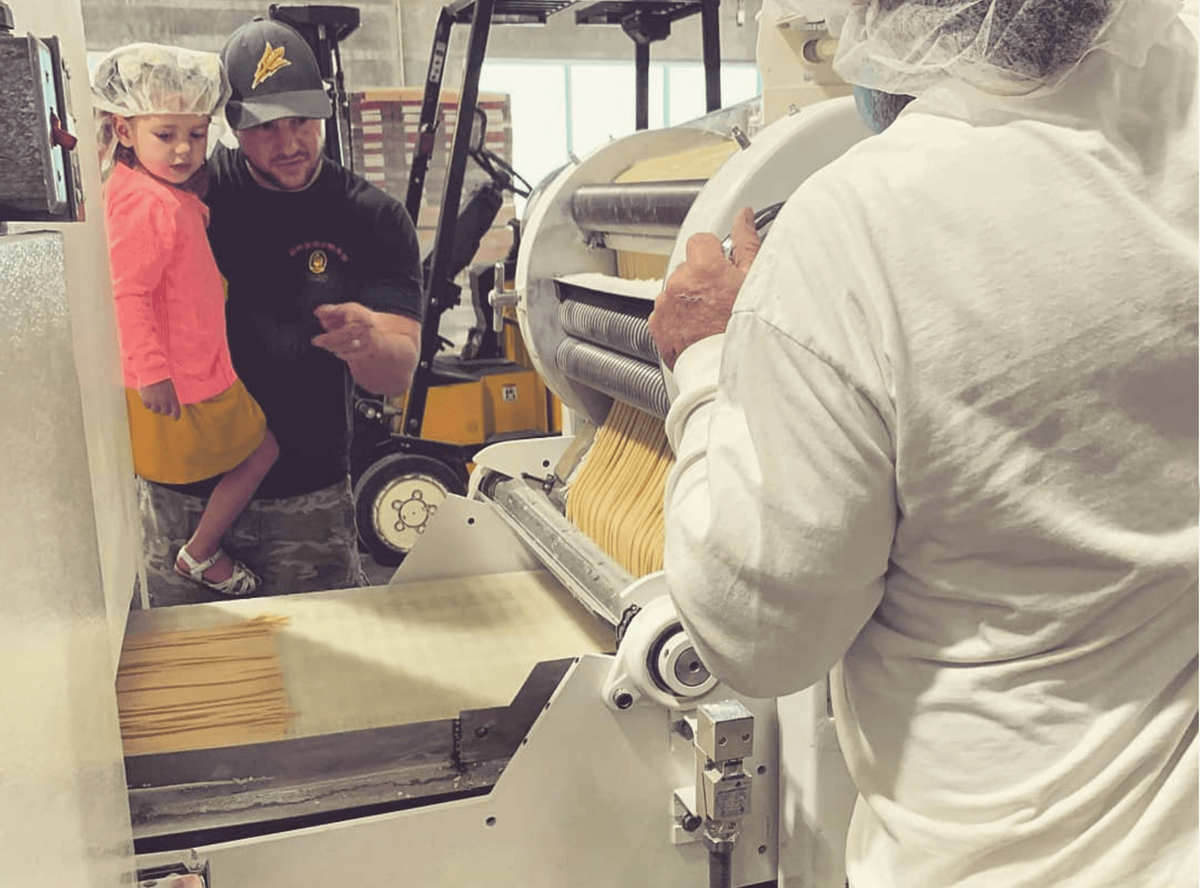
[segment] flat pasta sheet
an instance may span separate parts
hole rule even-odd
[[[126,638],[115,683],[125,755],[130,755],[283,739],[291,716],[273,635],[287,621],[279,617],[263,616],[210,628],[152,632]]]

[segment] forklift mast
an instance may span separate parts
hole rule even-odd
[[[445,72],[452,26],[457,23],[471,24],[455,130],[425,292],[425,311],[420,356],[406,403],[401,426],[404,437],[420,438],[429,389],[435,377],[434,361],[441,344],[437,323],[443,313],[457,304],[459,287],[452,281],[460,201],[473,127],[463,123],[475,120],[480,76],[492,23],[545,24],[549,16],[569,8],[575,9],[575,22],[580,25],[619,25],[635,44],[635,127],[640,130],[648,128],[649,46],[669,36],[671,23],[697,13],[701,16],[703,62],[707,112],[720,109],[719,0],[600,0],[594,3],[571,0],[457,0],[442,7],[436,24],[405,204],[411,218],[419,217],[426,173],[433,151],[438,121],[441,87]]]
[[[361,15],[358,7],[322,5],[291,5],[271,4],[269,11],[270,18],[291,26],[303,36],[316,56],[321,76],[325,81],[334,105],[334,112],[326,125],[325,156],[353,171],[349,100],[345,87],[344,73],[340,53],[340,43],[361,26]]]
[[[405,201],[406,210],[415,223],[419,219],[426,177],[440,128],[441,94],[453,24],[471,25],[454,132],[433,242],[424,259],[423,319],[417,368],[401,410],[356,394],[354,440],[351,463],[359,541],[382,564],[398,564],[447,494],[465,494],[469,463],[489,438],[457,444],[443,421],[432,438],[421,437],[431,389],[438,404],[473,391],[482,399],[497,386],[517,388],[517,377],[534,371],[489,353],[482,324],[457,360],[437,358],[445,342],[438,331],[444,313],[459,303],[460,286],[454,279],[469,266],[502,204],[504,191],[521,192],[515,182],[527,184],[505,161],[486,149],[486,117],[478,106],[479,80],[492,24],[544,24],[550,15],[571,8],[577,25],[619,25],[635,44],[635,127],[648,128],[649,46],[668,37],[672,22],[700,13],[707,112],[720,109],[718,0],[650,0],[583,2],[576,0],[454,0],[441,8],[435,29]],[[335,106],[326,131],[326,156],[348,168],[353,169],[351,120],[339,44],[360,26],[359,9],[345,6],[271,4],[270,17],[295,27],[311,46]],[[494,264],[480,274],[471,274],[477,320],[496,271]],[[489,179],[464,198],[463,192],[468,159],[478,163]],[[496,427],[491,434],[535,434],[548,431],[540,426]],[[520,228],[514,225],[514,243],[505,264],[514,263]],[[530,416],[513,414],[509,421],[530,422]],[[401,418],[398,429],[391,424],[395,414]]]

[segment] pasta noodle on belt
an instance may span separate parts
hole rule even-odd
[[[125,755],[156,753],[270,741],[285,738],[290,717],[274,636],[287,619],[275,616],[263,616],[215,628],[147,633],[126,637],[115,684]]]

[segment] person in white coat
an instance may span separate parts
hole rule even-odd
[[[1197,27],[1194,9],[1169,0],[867,0],[830,3],[842,15],[835,68],[852,84],[875,134],[808,179],[787,202],[761,246],[745,216],[735,222],[732,262],[713,235],[695,235],[657,302],[650,328],[679,390],[666,424],[678,458],[666,491],[666,580],[682,621],[709,669],[737,690],[759,697],[789,694],[830,676],[840,747],[858,792],[845,855],[851,888],[1176,888],[1197,885],[1197,385],[1198,205]]]

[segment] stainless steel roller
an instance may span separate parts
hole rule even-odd
[[[547,497],[540,484],[527,479],[493,475],[484,489],[486,493],[498,507],[499,514],[526,544],[539,554],[552,573],[591,611],[614,628],[619,624],[624,607],[620,594],[635,578],[610,557],[593,541],[567,520],[561,512],[547,505]]]
[[[571,197],[571,215],[582,230],[627,234],[672,235],[677,233],[693,203],[706,183],[703,179],[666,182],[652,182],[632,184],[604,184],[580,186]]]
[[[559,320],[564,331],[571,336],[618,351],[623,354],[655,364],[659,362],[659,355],[649,331],[647,318],[616,309],[564,298],[559,307]]]
[[[566,338],[558,346],[555,358],[558,369],[568,376],[605,394],[636,407],[661,419],[666,418],[670,402],[661,370],[657,363],[650,363],[605,349],[578,339]]]

